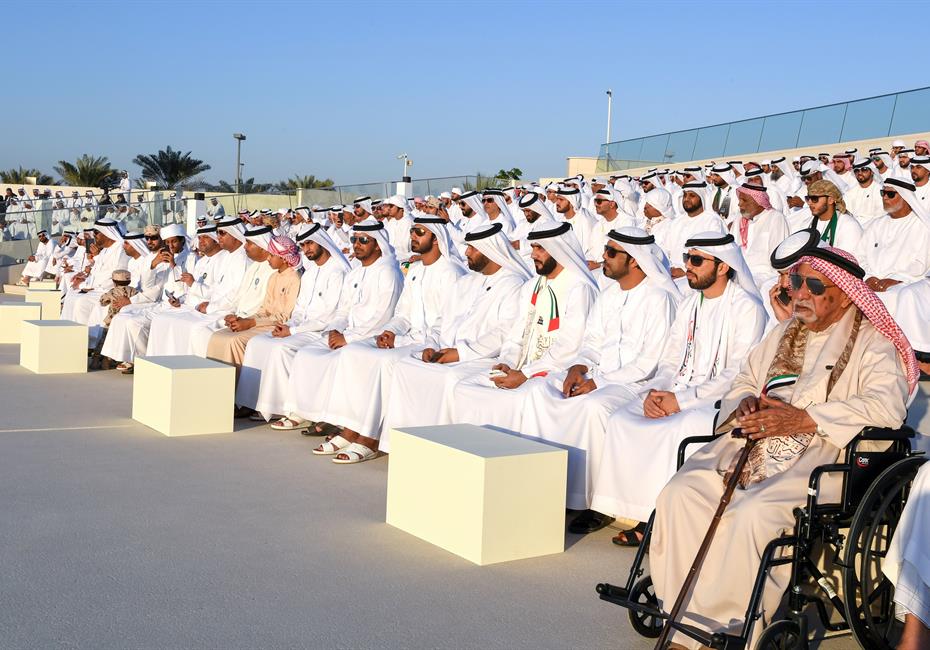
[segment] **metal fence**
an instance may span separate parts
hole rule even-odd
[[[659,164],[667,164],[767,151],[773,151],[930,131],[930,87],[903,92],[692,129],[601,144],[597,167],[598,173]]]

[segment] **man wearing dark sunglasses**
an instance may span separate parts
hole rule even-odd
[[[856,182],[846,193],[843,197],[849,212],[857,219],[863,228],[873,219],[885,213],[880,193],[880,184],[876,179],[875,175],[877,171],[874,166],[871,159],[857,159],[853,165],[853,172]]]
[[[380,435],[383,405],[381,397],[387,389],[382,382],[389,380],[397,363],[429,345],[434,334],[441,326],[440,318],[449,297],[455,294],[457,283],[466,270],[454,259],[455,250],[445,221],[439,217],[416,217],[410,232],[412,250],[419,260],[410,264],[404,285],[393,316],[376,336],[348,344],[335,353],[317,360],[316,372],[327,376],[340,377],[340,384],[353,386],[352,392],[334,391],[320,396],[314,428],[321,433],[339,430],[339,436],[353,444],[334,456],[333,461],[338,464],[354,464],[376,457]],[[358,395],[370,396],[359,400]]]
[[[776,327],[749,354],[721,402],[714,432],[721,435],[692,455],[666,485],[657,499],[649,564],[657,597],[664,603],[674,602],[701,543],[700,536],[684,536],[680,532],[691,525],[701,527],[710,522],[724,492],[723,476],[732,470],[749,437],[757,442],[749,455],[748,471],[740,474],[738,487],[720,521],[717,537],[709,548],[690,597],[689,617],[708,632],[736,633],[741,626],[765,545],[795,524],[795,510],[805,504],[812,469],[836,462],[844,447],[866,426],[898,428],[905,418],[908,392],[915,388],[919,370],[907,340],[873,292],[862,281],[864,272],[847,252],[809,243],[809,231],[791,236],[777,248],[772,260],[791,269],[794,317]],[[758,612],[774,611],[783,595],[791,572],[790,564],[769,569]],[[839,476],[822,479],[820,492],[838,490]],[[750,644],[762,633],[762,622],[755,623]],[[736,429],[742,429],[739,438],[729,435]],[[725,576],[727,589],[719,588]]]
[[[654,377],[641,388],[637,400],[613,413],[608,421],[601,473],[594,487],[593,509],[630,520],[645,522],[653,509],[659,492],[675,471],[678,445],[685,437],[709,430],[717,413],[713,403],[724,395],[749,352],[762,337],[767,317],[750,272],[732,235],[709,232],[698,234],[687,242],[683,255],[688,285],[692,290],[678,307]],[[637,546],[642,538],[644,524],[617,534],[613,543],[623,546]]]
[[[567,508],[582,511],[570,524],[570,533],[585,534],[596,531],[613,521],[613,517],[592,509],[593,488],[602,470],[612,475],[612,468],[601,465],[605,429],[609,415],[628,404],[635,396],[636,386],[654,373],[681,295],[664,266],[664,254],[655,243],[655,238],[639,228],[624,227],[609,232],[604,249],[603,274],[607,281],[588,317],[582,346],[578,357],[544,379],[529,384],[529,393],[524,402],[519,430],[524,435],[532,436],[583,452],[569,459]]]
[[[872,221],[865,230],[861,239],[862,265],[868,273],[867,284],[874,291],[879,292],[894,316],[897,290],[911,283],[924,281],[930,273],[930,217],[917,197],[914,184],[906,180],[897,178],[888,178],[883,181],[882,192],[883,206],[887,214]],[[884,292],[891,292],[887,297]]]
[[[352,227],[351,243],[354,258],[360,263],[345,276],[336,316],[317,340],[301,348],[293,359],[284,401],[288,412],[311,422],[325,421],[323,413],[333,386],[336,357],[332,354],[350,343],[367,340],[381,333],[393,314],[404,284],[403,277],[383,223],[371,218]],[[318,455],[335,455],[355,442],[336,435],[332,427],[328,427],[322,433],[334,434],[335,438],[326,441],[313,451]],[[367,455],[365,450],[354,447],[350,450],[354,458]]]
[[[821,235],[821,240],[831,246],[835,246],[854,253],[858,252],[862,233],[862,227],[856,219],[846,211],[846,205],[838,188],[831,181],[823,180],[811,184],[808,188],[808,193],[806,199],[812,218],[807,227],[816,229]]]

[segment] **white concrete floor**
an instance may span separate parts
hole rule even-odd
[[[623,582],[634,552],[611,545],[611,528],[582,538],[568,534],[564,554],[481,568],[384,524],[387,457],[355,466],[339,466],[309,453],[314,440],[240,422],[235,433],[170,439],[130,419],[132,378],[113,371],[76,376],[36,376],[18,366],[18,346],[0,346],[0,645],[4,648],[378,648],[652,648],[653,641],[636,636],[620,608],[598,601],[593,588],[598,581]],[[855,647],[848,638],[822,645],[828,648]]]

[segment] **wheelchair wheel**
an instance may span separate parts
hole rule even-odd
[[[649,638],[658,638],[661,634],[665,620],[648,613],[629,610],[629,616],[631,624],[639,635]],[[658,610],[658,602],[655,594],[651,577],[647,575],[636,583],[630,593],[629,600],[635,603],[648,606]]]
[[[895,617],[894,587],[881,571],[881,566],[908,496],[910,485],[918,469],[926,459],[919,457],[908,457],[897,462],[881,473],[866,491],[851,521],[845,548],[843,578],[843,597],[849,626],[859,644],[868,650],[894,650],[900,637],[904,624]]]
[[[800,631],[797,623],[791,620],[784,619],[774,622],[765,629],[760,636],[754,650],[801,650],[807,647],[807,641],[800,638]]]

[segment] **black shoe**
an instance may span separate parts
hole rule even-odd
[[[613,517],[591,510],[585,510],[571,522],[568,528],[569,532],[582,535],[592,533],[605,527],[614,521]]]

